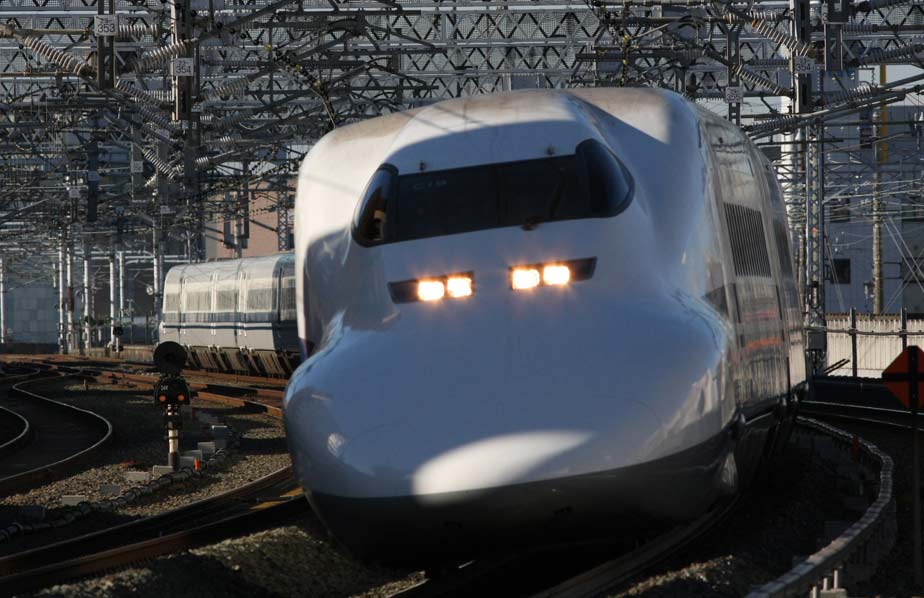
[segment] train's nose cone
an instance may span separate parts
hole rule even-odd
[[[721,335],[704,321],[657,305],[636,306],[610,301],[605,312],[551,321],[528,313],[513,326],[509,342],[485,343],[492,333],[443,335],[447,327],[415,327],[413,336],[396,329],[386,334],[345,333],[339,340],[306,363],[294,375],[287,392],[285,416],[293,462],[316,510],[338,537],[354,549],[389,553],[396,538],[426,538],[428,547],[459,540],[451,530],[501,530],[551,521],[558,512],[599,513],[600,503],[621,512],[630,510],[643,520],[654,512],[679,516],[709,500],[716,460],[675,464],[641,474],[629,471],[707,441],[722,429],[718,388]],[[682,478],[705,490],[684,491],[684,500],[677,502],[674,481]],[[619,332],[601,339],[601,325]]]

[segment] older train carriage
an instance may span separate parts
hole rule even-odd
[[[210,370],[282,376],[289,374],[298,363],[296,328],[294,258],[291,253],[261,257],[174,266],[167,274],[164,286],[163,318],[160,333],[161,341],[171,340],[186,346],[195,366]]]

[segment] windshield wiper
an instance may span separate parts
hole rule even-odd
[[[533,230],[541,223],[551,221],[554,217],[560,204],[564,185],[564,169],[558,169],[559,176],[548,211],[545,216],[528,218],[521,228],[524,230]]]

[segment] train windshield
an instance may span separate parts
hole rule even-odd
[[[382,166],[371,179],[358,210],[353,230],[356,240],[366,246],[512,226],[532,228],[543,222],[615,216],[626,208],[633,196],[633,180],[627,170],[608,148],[595,140],[586,140],[576,147],[576,154],[515,162],[490,164],[456,169],[401,175],[391,166]]]

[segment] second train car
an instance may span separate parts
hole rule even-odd
[[[296,304],[294,258],[290,252],[268,256],[182,265],[169,269],[164,284],[163,315],[159,340],[176,342],[186,347],[193,365],[202,369],[260,375],[283,376],[290,374],[299,362],[296,326]]]

